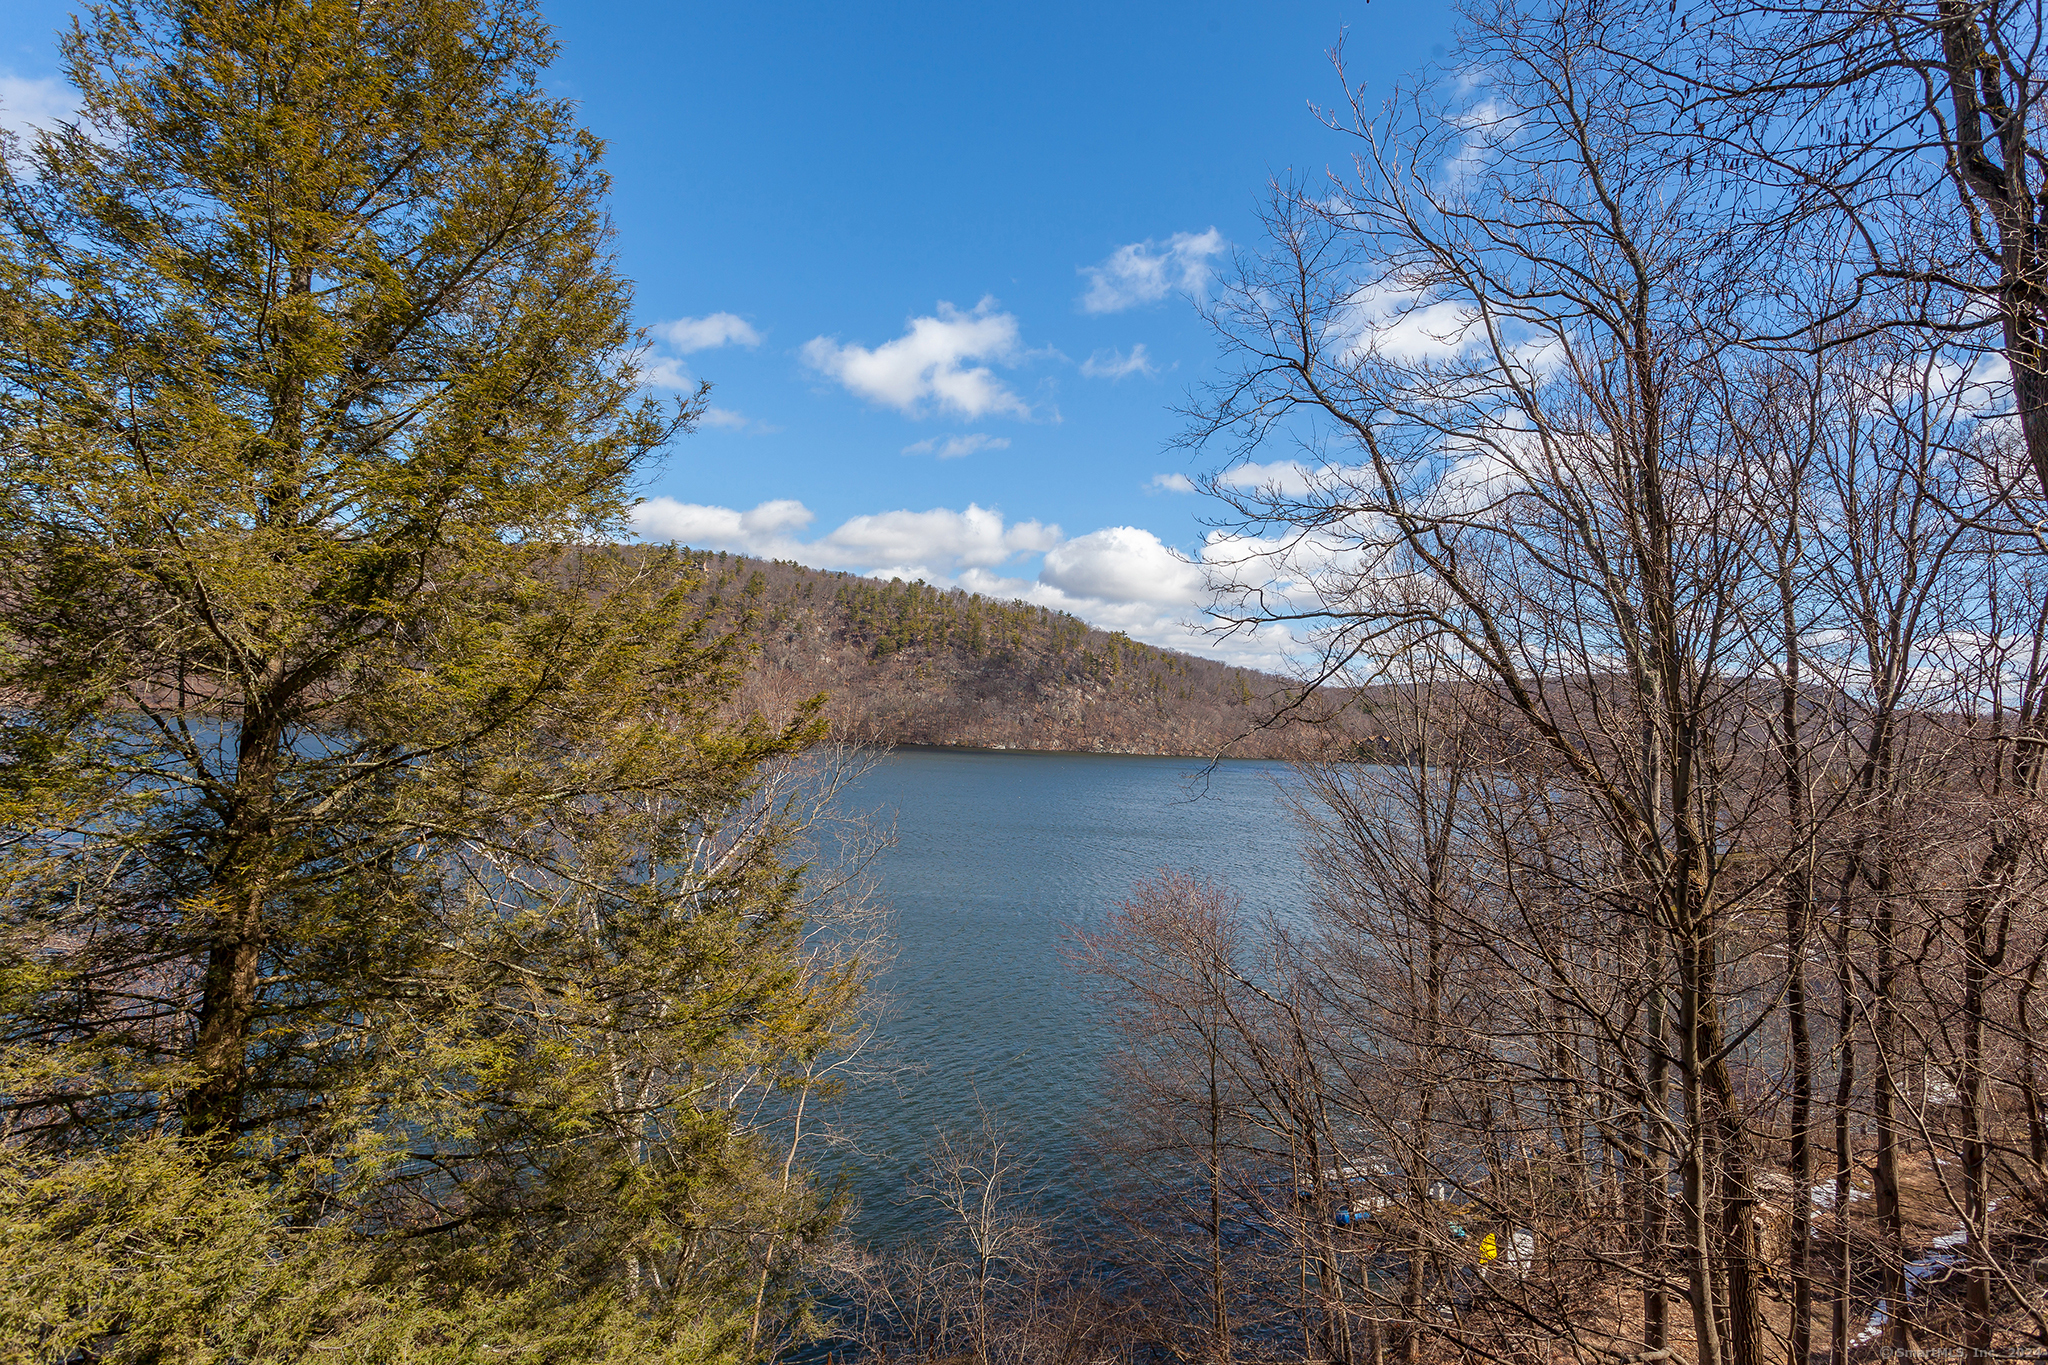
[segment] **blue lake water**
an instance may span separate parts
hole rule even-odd
[[[1307,896],[1295,826],[1281,798],[1291,771],[1279,763],[1231,760],[1206,772],[1195,759],[898,749],[861,780],[847,804],[894,822],[898,841],[879,864],[880,889],[892,908],[896,959],[878,987],[891,999],[870,1064],[893,1072],[861,1081],[828,1112],[850,1145],[813,1157],[827,1174],[844,1174],[860,1203],[855,1234],[885,1245],[918,1228],[925,1214],[902,1203],[903,1182],[937,1126],[976,1129],[980,1104],[996,1114],[1006,1138],[1032,1156],[1049,1205],[1087,1200],[1087,1172],[1078,1157],[1098,1105],[1107,1038],[1087,1005],[1084,986],[1062,961],[1062,945],[1075,927],[1091,925],[1139,879],[1166,867],[1224,881],[1242,895],[1247,911],[1299,912]]]

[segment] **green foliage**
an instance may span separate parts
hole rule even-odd
[[[1171,655],[1118,634],[1111,637],[1106,662],[1098,665],[1093,654],[1084,649],[1091,629],[1077,618],[1020,602],[995,599],[956,590],[941,590],[917,581],[851,579],[840,586],[834,601],[854,637],[865,642],[872,657],[880,658],[905,649],[956,650],[978,656],[991,647],[1056,655],[1079,655],[1088,672],[1100,667],[1112,676],[1120,673],[1126,659],[1170,668]]]
[[[0,1151],[0,1330],[21,1358],[66,1361],[89,1349],[101,1362],[285,1362],[317,1357],[366,1365],[486,1361],[701,1362],[745,1359],[745,1322],[736,1310],[683,1322],[655,1320],[613,1291],[584,1292],[559,1272],[509,1290],[449,1285],[444,1274],[420,1270],[418,1254],[368,1258],[336,1222],[309,1221],[278,1183],[196,1163],[179,1142],[143,1139],[112,1152],[62,1160],[25,1158],[18,1148]]]
[[[597,145],[540,86],[551,45],[524,0],[159,0],[97,7],[65,43],[88,126],[40,139],[0,200],[1,684],[22,706],[0,737],[0,1094],[6,1095],[7,1336],[58,1360],[74,1345],[115,1360],[282,1360],[314,1345],[367,1359],[699,1359],[744,1346],[757,1301],[780,1302],[773,1248],[829,1217],[804,1180],[784,1181],[742,1106],[807,1072],[847,1027],[864,968],[807,947],[808,883],[784,856],[801,823],[815,706],[777,727],[733,713],[751,617],[714,629],[682,561],[585,549],[617,532],[636,470],[693,415],[636,401],[627,284],[610,271]]]

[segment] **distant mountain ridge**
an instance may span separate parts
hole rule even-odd
[[[1145,644],[1045,607],[925,584],[809,569],[794,563],[678,549],[706,572],[702,592],[717,618],[734,623],[749,615],[760,655],[738,701],[773,717],[820,691],[829,695],[825,713],[838,732],[884,743],[1073,752],[1289,758],[1371,745],[1368,720],[1348,713],[1313,725],[1292,718],[1267,724],[1299,691],[1283,678]]]

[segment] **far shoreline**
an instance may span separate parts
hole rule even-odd
[[[1203,764],[1222,763],[1246,763],[1291,765],[1303,760],[1287,758],[1205,754],[1199,753],[1104,749],[1064,749],[977,745],[963,743],[898,742],[878,745],[891,754],[899,751],[1042,757],[1124,758],[1130,757],[1171,760]],[[1338,761],[1366,763],[1363,759],[1347,759]]]

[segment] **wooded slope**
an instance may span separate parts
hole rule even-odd
[[[1336,744],[1354,749],[1370,729],[1369,717],[1346,715],[1334,722],[1265,724],[1293,695],[1285,679],[1145,644],[1092,627],[1068,613],[925,584],[811,570],[793,563],[684,551],[705,566],[705,592],[721,623],[749,617],[761,652],[739,700],[773,717],[820,691],[828,695],[826,714],[838,732],[892,744],[1202,756],[1299,758]]]

